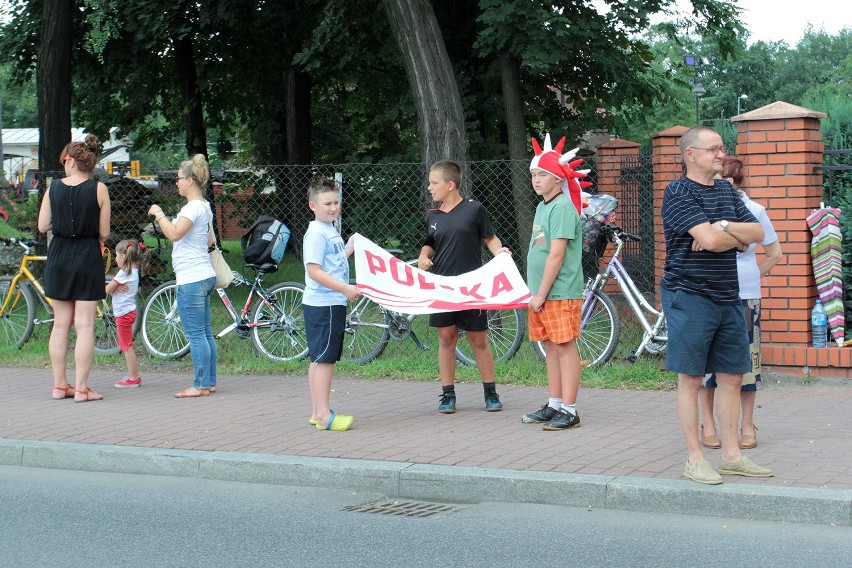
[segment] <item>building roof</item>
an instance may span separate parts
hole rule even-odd
[[[39,141],[39,128],[4,128],[2,131],[3,144],[38,145]],[[84,142],[86,133],[84,128],[71,128],[71,142]]]

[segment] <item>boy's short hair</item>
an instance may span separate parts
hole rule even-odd
[[[450,160],[443,160],[435,163],[430,167],[430,172],[439,172],[445,182],[453,182],[457,189],[460,188],[462,179],[462,173],[461,168],[458,163]]]
[[[323,177],[313,177],[310,182],[308,192],[309,201],[315,203],[316,203],[318,196],[323,193],[330,192],[340,193],[336,181]]]

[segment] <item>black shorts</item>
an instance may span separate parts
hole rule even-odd
[[[434,313],[429,315],[429,325],[432,327],[444,327],[455,326],[464,331],[483,331],[487,330],[488,324],[487,311],[475,309],[462,311]]]
[[[317,363],[335,363],[341,359],[346,315],[346,306],[337,305],[333,306],[315,306],[303,305],[303,310],[310,361]]]

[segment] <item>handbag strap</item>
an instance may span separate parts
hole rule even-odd
[[[212,222],[212,216],[208,212],[208,223],[210,234],[213,234],[214,241],[212,245],[208,245],[208,252],[212,252],[214,250],[219,249],[216,242],[214,229]]]

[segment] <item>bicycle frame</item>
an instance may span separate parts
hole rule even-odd
[[[667,334],[661,333],[665,322],[665,316],[663,312],[656,309],[645,299],[619,259],[624,242],[614,233],[613,238],[616,244],[616,249],[604,272],[597,275],[592,284],[588,287],[583,309],[584,318],[583,325],[591,310],[587,310],[586,304],[593,300],[592,291],[597,290],[602,291],[611,277],[618,285],[644,330],[643,339],[633,354],[634,358],[640,356],[651,341],[667,342]],[[646,313],[656,320],[652,324]]]
[[[12,300],[13,292],[15,288],[22,278],[26,278],[28,284],[36,290],[39,299],[48,311],[52,313],[52,303],[50,299],[45,296],[44,288],[39,281],[28,268],[29,262],[36,261],[46,262],[47,256],[31,255],[25,252],[18,270],[17,274],[13,277],[10,285],[9,292],[3,300],[2,307],[0,307],[0,316],[6,313]],[[33,320],[35,324],[48,323],[52,322],[53,318],[42,320],[37,319]]]
[[[257,327],[261,327],[271,325],[267,322],[252,323],[248,321],[247,317],[256,295],[268,308],[273,308],[273,303],[268,300],[265,295],[259,292],[258,287],[251,283],[241,275],[235,272],[233,284],[250,286],[250,290],[242,310],[238,312],[232,301],[230,299],[225,289],[217,288],[216,291],[224,305],[233,322],[225,328],[219,333],[214,335],[215,339],[219,339],[238,328],[247,330]]]

